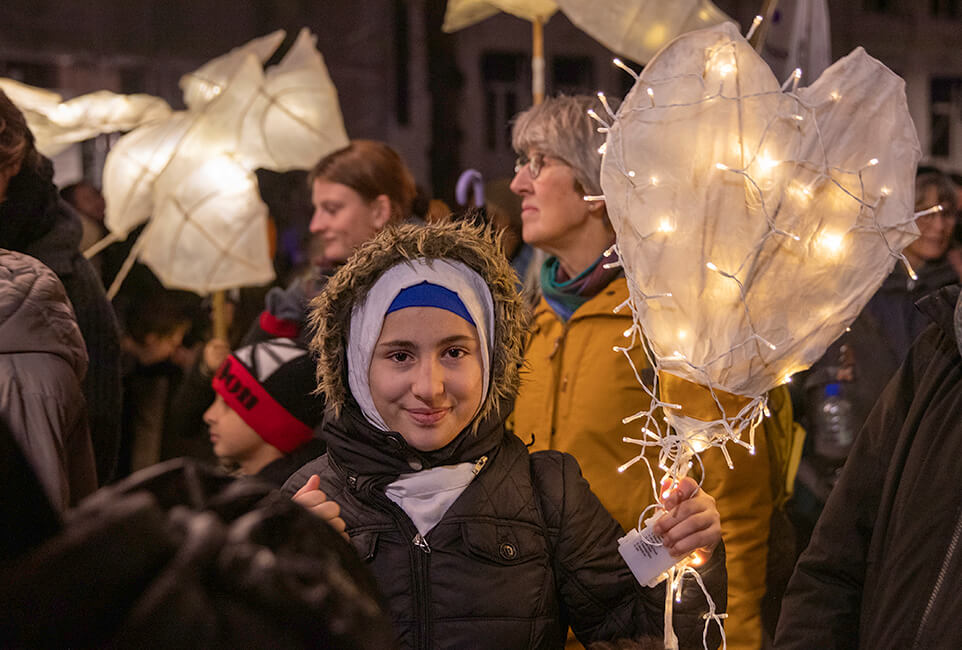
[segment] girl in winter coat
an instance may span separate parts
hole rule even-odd
[[[354,546],[374,572],[396,627],[400,647],[408,648],[561,648],[569,625],[583,643],[663,634],[665,587],[640,588],[616,550],[622,530],[592,494],[573,457],[556,451],[529,454],[523,442],[503,429],[516,392],[525,330],[523,311],[512,270],[486,233],[462,223],[423,227],[403,226],[384,232],[360,248],[313,303],[312,322],[317,331],[311,346],[319,356],[318,377],[330,413],[324,431],[328,452],[294,474],[282,488],[296,500],[345,528]],[[712,550],[720,540],[720,523],[713,499],[687,479],[666,502],[668,513],[656,525],[672,555],[683,557],[698,549]],[[708,605],[693,580],[675,609],[674,625],[682,647],[701,647]],[[719,549],[701,572],[719,612],[725,608],[724,558]]]

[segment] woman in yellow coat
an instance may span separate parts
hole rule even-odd
[[[639,437],[638,425],[623,424],[621,419],[648,407],[648,398],[623,355],[612,348],[625,343],[624,332],[632,325],[630,310],[613,311],[628,299],[627,283],[620,267],[606,267],[617,258],[609,250],[616,238],[602,201],[585,201],[585,195],[600,195],[600,157],[596,151],[604,140],[586,114],[587,109],[603,110],[594,97],[553,97],[521,114],[513,126],[513,146],[520,155],[511,189],[522,197],[523,241],[549,254],[541,273],[542,296],[535,309],[531,338],[526,346],[521,388],[513,415],[514,432],[524,441],[534,441],[531,450],[556,449],[576,456],[586,478],[602,503],[625,529],[634,527],[643,509],[655,501],[651,478],[641,463],[621,475],[616,468],[635,454],[635,449],[622,442],[624,436]],[[759,649],[761,642],[761,601],[765,591],[765,575],[772,504],[771,474],[764,432],[756,432],[756,453],[753,457],[740,447],[731,451],[736,470],[732,472],[717,448],[702,454],[705,467],[704,488],[716,498],[728,555],[729,617],[725,625],[729,648]],[[640,347],[632,352],[634,364],[650,385],[651,370]],[[650,449],[653,468],[657,471],[657,454]]]

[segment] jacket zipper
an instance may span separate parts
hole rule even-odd
[[[428,560],[431,550],[427,540],[414,527],[402,509],[385,497],[381,498],[375,490],[377,486],[373,483],[369,483],[364,489],[373,506],[390,514],[398,523],[403,534],[409,534],[413,528],[415,533],[411,539],[409,555],[415,580],[412,586],[415,593],[415,618],[419,621],[417,637],[413,646],[427,650],[431,650],[430,637],[431,631],[428,608],[428,593],[429,587]]]
[[[937,599],[939,594],[950,564],[954,556],[960,537],[962,537],[962,511],[960,511],[960,515],[958,516],[951,540],[931,594],[921,619],[912,648],[914,650],[921,647],[921,637],[925,626]]]
[[[481,456],[476,462],[472,471],[475,476],[479,474],[484,467],[488,459],[488,456]]]

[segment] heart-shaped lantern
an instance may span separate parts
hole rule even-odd
[[[609,126],[602,171],[604,196],[629,286],[635,326],[625,335],[640,344],[642,330],[657,374],[652,408],[634,416],[643,419],[644,439],[632,442],[661,445],[663,463],[672,477],[684,475],[692,455],[707,446],[734,442],[753,449],[752,435],[743,441],[743,431],[753,431],[765,409],[765,394],[817,360],[854,319],[892,269],[903,248],[919,236],[914,221],[914,172],[921,152],[906,102],[903,80],[859,48],[827,69],[811,87],[797,88],[797,75],[781,86],[769,68],[730,22],[681,36],[663,49],[645,68]],[[661,406],[673,433],[663,429],[656,413]]]

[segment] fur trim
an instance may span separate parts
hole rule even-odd
[[[332,277],[321,294],[312,300],[310,307],[311,349],[317,357],[317,392],[325,397],[327,408],[337,418],[349,396],[346,355],[350,318],[354,306],[360,302],[383,272],[401,262],[421,258],[458,260],[474,270],[487,282],[492,294],[495,319],[490,389],[474,425],[492,414],[506,415],[519,388],[519,368],[523,358],[523,344],[527,329],[527,314],[516,288],[517,276],[500,250],[500,237],[489,227],[476,226],[464,221],[424,225],[404,224],[388,228],[358,248],[347,263]]]

